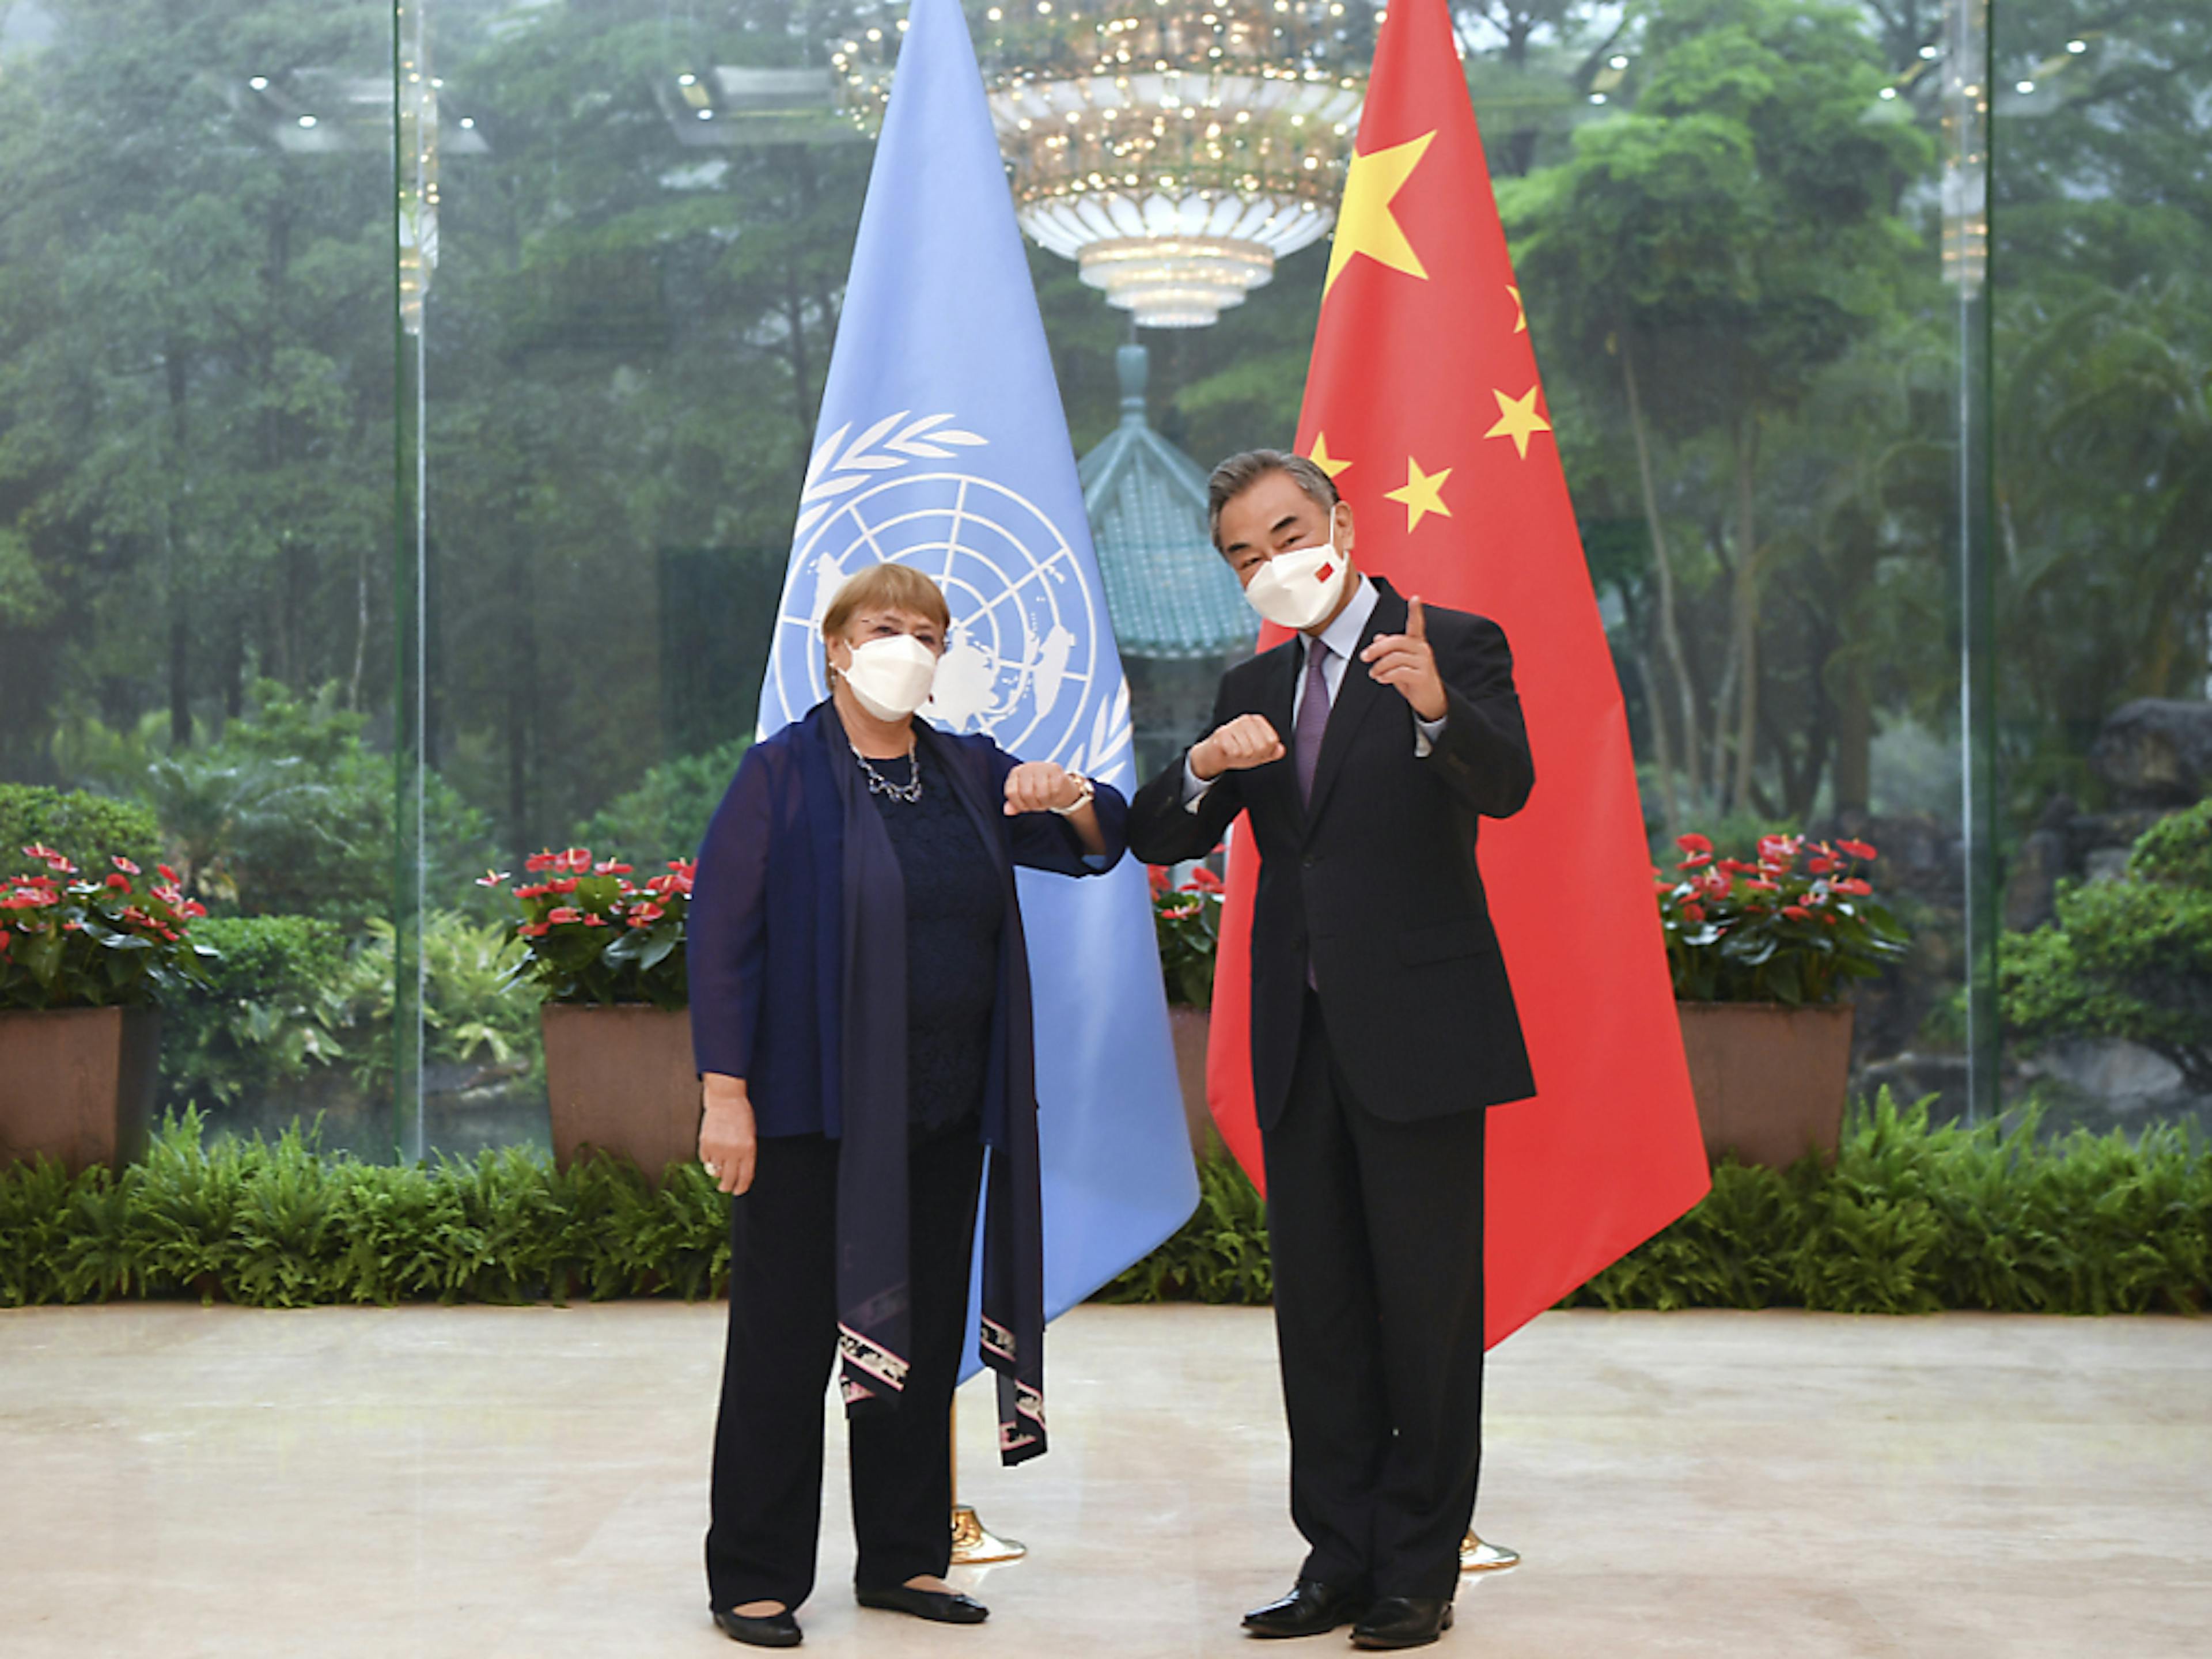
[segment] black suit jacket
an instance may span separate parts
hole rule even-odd
[[[1533,787],[1534,769],[1503,629],[1480,616],[1425,605],[1426,632],[1449,696],[1445,727],[1429,755],[1417,758],[1413,711],[1398,690],[1376,682],[1357,657],[1346,665],[1322,744],[1310,809],[1300,800],[1293,757],[1219,776],[1194,812],[1182,805],[1184,759],[1180,757],[1139,792],[1127,823],[1130,849],[1157,865],[1200,857],[1218,843],[1238,812],[1249,811],[1261,863],[1252,927],[1252,1054],[1257,1112],[1263,1128],[1280,1121],[1297,1050],[1310,957],[1334,1058],[1361,1105],[1382,1118],[1406,1122],[1528,1097],[1535,1091],[1521,1028],[1477,863],[1478,818],[1517,812]],[[1249,713],[1264,714],[1291,748],[1294,691],[1304,649],[1295,639],[1232,667],[1221,679],[1212,726]],[[1360,643],[1404,629],[1408,605],[1379,580],[1377,601]]]

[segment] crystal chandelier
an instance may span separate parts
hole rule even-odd
[[[1082,279],[1146,327],[1204,327],[1273,276],[1276,259],[1317,241],[1330,228],[1360,109],[1362,81],[1346,70],[1371,48],[1372,12],[1334,0],[1014,0],[989,8],[977,30],[1000,148],[1009,162],[1019,223],[1041,246],[1077,263]],[[860,108],[878,102],[888,85],[878,65],[891,40],[846,40],[832,59]]]

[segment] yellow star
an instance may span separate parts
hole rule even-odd
[[[1521,291],[1517,286],[1508,285],[1507,290],[1513,299],[1516,307],[1516,320],[1513,331],[1518,333],[1526,331],[1525,308],[1522,302]]]
[[[1442,499],[1441,489],[1453,471],[1449,467],[1432,473],[1425,473],[1414,459],[1408,457],[1408,480],[1401,489],[1386,493],[1385,499],[1401,502],[1407,509],[1407,531],[1416,528],[1425,515],[1433,514],[1448,517],[1452,514]]]
[[[1427,273],[1391,210],[1391,204],[1418,165],[1436,135],[1433,131],[1407,143],[1352,157],[1324,286],[1325,296],[1343,269],[1356,254],[1364,253],[1389,268],[1425,280]]]
[[[1534,407],[1540,387],[1534,385],[1525,395],[1518,398],[1510,398],[1501,390],[1492,390],[1499,409],[1499,421],[1484,434],[1486,438],[1510,436],[1522,459],[1526,458],[1531,436],[1535,433],[1552,430],[1551,423]]]
[[[1326,449],[1325,433],[1317,432],[1309,459],[1333,480],[1352,464],[1349,460],[1330,455]]]

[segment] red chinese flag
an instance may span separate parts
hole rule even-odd
[[[1486,1197],[1488,1339],[1493,1344],[1693,1206],[1710,1186],[1664,953],[1623,704],[1587,569],[1444,0],[1393,0],[1382,29],[1331,258],[1298,432],[1298,449],[1327,469],[1354,509],[1358,564],[1408,594],[1496,619],[1510,638],[1538,777],[1532,800],[1516,817],[1483,825],[1481,858],[1489,901],[1523,1021],[1539,1095],[1492,1113]],[[1234,831],[1208,1062],[1211,1104],[1229,1146],[1256,1182],[1261,1166],[1249,1071],[1249,916],[1257,863],[1242,821]]]

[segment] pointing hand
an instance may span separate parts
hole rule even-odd
[[[1374,679],[1396,688],[1422,720],[1442,720],[1448,709],[1445,690],[1436,666],[1433,651],[1425,638],[1425,619],[1422,600],[1416,595],[1410,599],[1405,633],[1377,635],[1360,654]]]

